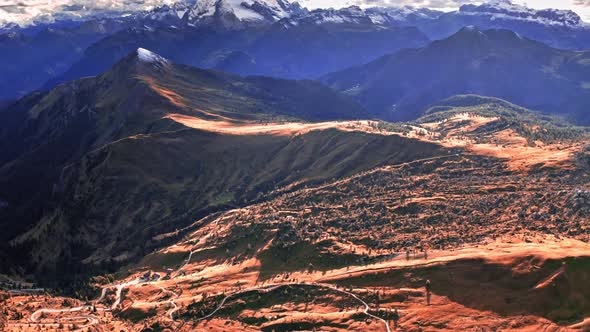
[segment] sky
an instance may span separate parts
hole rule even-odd
[[[134,11],[144,9],[150,9],[157,5],[172,4],[175,0],[0,0],[0,24],[11,22],[25,25],[34,20],[41,21],[51,21],[56,17],[64,14],[71,17],[83,17],[97,13]],[[381,5],[400,6],[409,5],[417,7],[426,7],[445,11],[456,10],[461,4],[471,3],[480,4],[482,0],[298,0],[301,4],[309,8],[332,7],[336,8],[357,5],[365,7],[373,5]],[[514,3],[523,4],[533,8],[542,9],[547,8],[570,9],[576,11],[585,21],[590,22],[590,0],[513,0]]]

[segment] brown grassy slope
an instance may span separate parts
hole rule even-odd
[[[50,264],[52,259],[47,252],[60,252],[64,255],[76,254],[74,259],[101,262],[109,261],[113,258],[123,261],[142,256],[160,244],[152,239],[156,235],[181,228],[207,213],[224,208],[241,205],[260,198],[273,189],[293,183],[307,184],[320,182],[337,177],[346,176],[381,165],[398,163],[445,153],[439,146],[404,138],[396,135],[386,136],[355,132],[344,132],[336,129],[316,131],[294,137],[266,135],[240,136],[224,135],[188,129],[167,133],[137,136],[119,141],[87,155],[81,162],[68,167],[64,173],[64,185],[60,200],[62,204],[55,212],[47,216],[35,229],[19,239],[23,244],[31,241],[37,245],[34,256],[39,264]],[[69,252],[72,246],[78,248],[77,253]]]

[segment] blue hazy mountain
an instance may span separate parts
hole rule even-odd
[[[536,41],[525,38],[510,30],[480,30],[474,27],[467,27],[448,38],[434,42],[423,48],[408,49],[383,57],[370,63],[324,76],[321,80],[336,89],[355,98],[369,109],[375,116],[386,119],[408,120],[418,117],[431,103],[458,94],[475,94],[498,97],[535,110],[564,115],[579,123],[589,123],[590,92],[587,81],[590,74],[590,52],[559,50]]]

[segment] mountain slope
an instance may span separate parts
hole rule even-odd
[[[278,80],[259,77],[245,78],[175,65],[145,50],[128,56],[103,75],[63,84],[47,94],[30,95],[2,113],[0,156],[3,174],[2,179],[4,191],[0,196],[12,204],[13,199],[37,201],[29,197],[15,198],[16,192],[10,188],[20,188],[25,192],[36,192],[40,195],[50,193],[53,182],[45,177],[55,178],[62,167],[90,151],[130,136],[172,130],[179,127],[164,117],[171,112],[214,119],[230,117],[238,119],[256,121],[275,118],[325,119],[360,118],[366,113],[358,106],[315,82]],[[44,187],[44,190],[33,190],[27,185]],[[33,173],[28,167],[36,169]]]
[[[278,187],[304,185],[351,174],[384,164],[406,161],[445,152],[438,146],[392,135],[384,135],[358,121],[309,123],[303,120],[355,119],[366,114],[359,105],[316,82],[283,80],[260,77],[242,77],[177,65],[149,51],[141,49],[128,56],[107,72],[99,76],[63,84],[48,93],[28,96],[0,115],[3,119],[0,134],[0,199],[4,202],[0,214],[3,240],[28,257],[5,267],[24,266],[39,278],[49,282],[60,282],[97,269],[103,271],[133,260],[162,245],[157,235],[179,229],[207,213],[257,200]],[[129,239],[120,234],[134,234]]]
[[[408,137],[419,135],[421,140],[445,145],[456,144],[453,153],[382,167],[341,179],[289,192],[250,206],[207,216],[191,225],[195,229],[173,245],[149,254],[131,269],[130,276],[118,282],[134,280],[149,270],[164,276],[166,267],[178,267],[166,277],[130,285],[122,313],[137,318],[136,325],[165,326],[185,331],[203,328],[220,331],[229,326],[238,331],[279,329],[384,330],[391,308],[399,308],[399,321],[387,324],[412,330],[417,324],[432,331],[454,331],[474,328],[501,329],[507,325],[512,330],[569,330],[575,326],[585,328],[590,309],[587,298],[588,286],[589,246],[586,242],[589,223],[589,194],[588,151],[578,150],[588,136],[529,146],[526,138],[503,124],[509,118],[536,116],[533,112],[499,99],[477,96],[455,96],[441,103],[407,133]],[[175,292],[175,316],[171,319],[154,284]],[[532,148],[545,155],[525,169],[513,168],[514,161]],[[364,315],[362,310],[349,310],[355,297],[365,302],[371,316]],[[534,128],[542,132],[549,127],[537,123]],[[501,156],[490,154],[492,150],[505,153]],[[433,288],[424,290],[427,279]]]
[[[113,33],[127,27],[127,23],[116,20],[108,21],[92,20],[74,27],[49,27],[31,35],[18,31],[0,34],[0,51],[2,55],[0,63],[0,99],[19,97],[41,87],[47,80],[66,71],[72,64],[79,60],[88,46]]]
[[[581,123],[590,123],[590,117],[586,110],[590,102],[590,94],[587,88],[587,78],[590,73],[589,61],[590,53],[558,50],[537,42],[524,38],[513,32],[505,30],[491,30],[481,31],[474,27],[467,27],[447,39],[436,41],[423,48],[406,50],[383,57],[368,64],[327,75],[321,79],[330,86],[355,98],[377,115],[386,119],[414,119],[432,103],[457,94],[477,94],[502,98],[526,107],[551,113],[565,115]]]

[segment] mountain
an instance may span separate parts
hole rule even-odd
[[[100,20],[104,21],[117,20],[153,22],[165,22],[169,24],[199,24],[212,18],[226,18],[247,24],[257,21],[268,21],[273,22],[282,18],[305,13],[306,9],[302,7],[296,2],[291,2],[287,0],[181,0],[173,2],[160,2],[148,3],[120,4],[89,6],[73,5],[68,7],[55,4],[56,8],[52,11],[44,10],[41,16],[39,12],[31,11],[27,15],[26,11],[15,10],[15,15],[11,18],[15,22],[9,22],[5,18],[0,18],[0,33],[23,31],[31,33],[48,28],[58,28],[75,27],[86,21]]]
[[[97,154],[90,153],[79,168],[77,196],[64,198],[69,206],[42,229],[35,230],[44,247],[33,246],[32,252],[48,261],[74,236],[87,241],[70,251],[85,258],[85,272],[91,271],[93,261],[111,258],[129,263],[113,274],[103,274],[52,289],[60,295],[39,295],[24,289],[18,277],[0,277],[0,286],[9,289],[13,296],[0,295],[8,331],[22,330],[22,325],[61,324],[67,329],[79,322],[94,330],[103,329],[197,331],[281,331],[294,330],[375,331],[415,329],[417,323],[434,331],[462,331],[475,327],[491,330],[585,330],[590,309],[588,280],[590,263],[587,229],[590,225],[590,153],[587,132],[575,137],[551,137],[552,125],[538,121],[538,114],[502,99],[474,95],[457,95],[440,102],[414,124],[376,123],[373,131],[332,129],[311,131],[289,138],[282,135],[215,135],[210,131],[184,129],[114,142]],[[271,194],[188,221],[185,227],[165,233],[166,228],[183,225],[171,217],[152,222],[153,217],[174,206],[170,214],[183,218],[205,191],[216,196],[218,187],[235,180],[247,187],[253,183],[241,174],[288,164],[301,166],[284,172],[287,177],[333,165],[348,161],[364,162],[390,156],[387,164],[302,186],[275,186]],[[79,222],[63,222],[64,215],[81,209]],[[289,140],[288,148],[264,152],[278,140]],[[125,222],[111,222],[120,212],[120,205],[128,206]],[[165,68],[160,57],[147,53],[141,56]],[[130,192],[129,185],[140,180],[144,185]],[[69,278],[72,266],[59,266]],[[199,172],[198,184],[188,181]],[[190,117],[203,121],[207,119],[194,113]],[[93,238],[91,233],[99,233],[103,242]],[[55,277],[45,271],[41,277]],[[219,198],[227,201],[228,191]],[[92,203],[79,203],[91,197]]]
[[[319,121],[362,118],[368,115],[359,105],[316,82],[283,80],[261,77],[243,77],[178,65],[146,49],[137,49],[102,75],[61,84],[51,91],[29,94],[0,114],[0,227],[4,245],[11,243],[3,252],[20,252],[16,261],[2,266],[11,267],[19,266],[48,282],[59,282],[93,271],[105,271],[138,258],[163,244],[157,235],[179,230],[206,214],[261,199],[279,187],[300,186],[350,174],[381,165],[442,153],[439,147],[400,137],[381,135],[372,127],[357,121],[309,123],[305,120]]]
[[[590,48],[590,26],[583,21],[580,16],[571,10],[549,9],[538,10],[514,3],[508,0],[495,0],[485,2],[479,5],[471,4],[465,4],[455,11],[445,12],[408,6],[398,7],[377,7],[361,8],[354,6],[338,9],[316,9],[306,14],[290,19],[311,24],[346,24],[356,28],[371,25],[379,25],[385,27],[415,27],[427,34],[430,39],[443,39],[449,37],[465,26],[475,26],[482,30],[495,29],[505,29],[514,31],[524,37],[540,41],[556,48],[578,50]]]
[[[408,22],[404,24],[415,25],[428,34],[430,38],[435,39],[446,38],[465,26],[476,26],[482,30],[495,29],[508,29],[516,32],[524,37],[540,41],[556,48],[581,50],[590,48],[590,26],[581,20],[579,15],[570,10],[548,9],[539,10],[516,4],[508,0],[497,0],[484,3],[480,5],[468,4],[462,5],[459,10],[441,14],[434,20],[418,22]]]
[[[480,5],[463,5],[459,10],[446,13],[422,8],[406,7],[378,7],[362,8],[355,6],[338,9],[329,8],[308,10],[297,3],[284,0],[222,0],[192,1],[187,0],[146,10],[127,13],[108,12],[85,21],[73,18],[65,18],[52,23],[39,23],[27,27],[7,26],[0,38],[0,49],[9,50],[0,57],[0,78],[0,99],[14,99],[36,89],[51,89],[58,83],[98,74],[106,70],[126,54],[143,45],[164,55],[178,63],[227,71],[243,75],[263,75],[296,79],[313,78],[349,67],[369,62],[385,54],[405,48],[424,46],[429,40],[446,38],[466,26],[475,26],[481,29],[509,29],[524,37],[542,42],[556,48],[578,50],[590,48],[590,28],[574,12],[563,10],[537,10],[514,4],[506,0],[490,2]]]
[[[216,20],[227,27],[241,26],[253,22],[274,22],[280,19],[305,13],[306,10],[301,7],[296,1],[292,3],[287,0],[205,0],[203,1],[198,1],[192,9],[188,20],[196,24],[206,24]]]
[[[38,88],[51,89],[56,83],[102,73],[127,53],[138,47],[147,46],[180,63],[229,71],[239,74],[269,75],[287,78],[312,78],[353,65],[358,65],[403,48],[423,46],[428,40],[446,38],[466,26],[476,26],[482,29],[510,29],[524,37],[540,41],[556,48],[580,50],[590,48],[590,28],[573,12],[565,10],[537,10],[514,4],[507,0],[490,2],[480,5],[462,5],[459,10],[447,13],[422,8],[406,7],[372,7],[362,9],[356,6],[337,9],[325,8],[310,11],[296,3],[285,0],[216,0],[192,1],[187,0],[146,10],[127,12],[107,11],[85,19],[74,16],[55,18],[55,22],[40,22],[22,27],[15,24],[8,24],[0,30],[0,50],[8,50],[0,58],[0,78],[0,99],[13,99]],[[229,61],[214,61],[221,54],[232,55]]]
[[[255,1],[218,0],[214,1],[183,2],[157,7],[151,10],[141,11],[125,15],[116,12],[108,13],[82,21],[69,18],[50,23],[39,23],[21,28],[16,25],[9,25],[0,30],[0,49],[2,53],[0,64],[0,99],[9,99],[19,97],[33,90],[41,88],[47,81],[60,76],[83,57],[86,49],[93,44],[122,30],[133,29],[144,29],[148,31],[161,28],[171,29],[201,26],[229,29],[245,28],[250,25],[268,25],[280,19],[306,12],[296,3],[292,3],[282,0]],[[108,66],[98,71],[94,71],[88,74],[94,75],[106,70]],[[125,48],[124,54],[133,51],[125,45],[119,45]],[[83,76],[76,76],[71,79],[76,79]]]
[[[435,124],[439,131],[445,135],[448,128],[453,132],[453,127],[465,121],[470,122],[469,117],[475,118],[479,117],[486,118],[485,124],[469,131],[461,132],[465,137],[469,137],[473,142],[487,142],[494,141],[499,132],[510,131],[523,138],[529,146],[533,146],[563,142],[582,141],[588,138],[589,131],[587,127],[579,127],[573,126],[562,118],[530,110],[501,99],[476,95],[456,95],[440,101],[433,105],[423,113],[426,114],[415,121],[419,124]],[[469,114],[468,119],[464,119],[465,114]]]
[[[214,28],[215,25],[188,25],[183,27],[139,28],[127,29],[105,38],[87,49],[83,57],[62,75],[48,82],[44,87],[51,88],[57,83],[97,74],[107,69],[127,53],[138,47],[144,46],[164,55],[176,62],[194,66],[218,69],[244,75],[262,75],[295,79],[314,78],[329,72],[370,61],[384,54],[404,48],[421,46],[429,42],[424,34],[414,28],[385,28],[381,25],[371,24],[354,28],[349,24],[306,24],[302,17],[301,25],[299,19],[283,19],[270,25],[246,27],[239,29]],[[222,60],[230,55],[229,60]]]
[[[203,0],[201,1],[180,1],[170,5],[163,5],[149,11],[138,12],[133,15],[135,19],[144,20],[147,18],[154,21],[159,21],[166,20],[177,26],[189,25],[194,26],[214,26],[219,28],[236,29],[241,29],[245,27],[272,23],[284,18],[305,14],[308,11],[297,3],[285,0]]]
[[[0,50],[1,54],[0,69],[0,99],[8,99],[19,97],[31,91],[39,88],[49,79],[64,72],[83,55],[84,50],[93,43],[127,26],[124,22],[114,20],[109,22],[96,20],[79,24],[74,27],[47,27],[32,34],[19,31],[12,31],[0,35]]]
[[[389,6],[391,7],[369,7],[364,10],[369,14],[374,16],[379,15],[388,15],[394,23],[400,25],[420,26],[422,24],[435,20],[445,12],[422,7],[405,6],[401,7]]]
[[[496,19],[509,18],[509,19],[536,22],[543,24],[576,27],[582,27],[583,23],[580,17],[573,11],[569,10],[551,9],[535,10],[522,5],[513,4],[510,0],[497,0],[477,5],[468,4],[461,6],[459,11],[467,15],[471,13],[475,15],[491,15],[492,19]]]
[[[322,81],[334,88],[356,99],[377,116],[386,119],[415,119],[431,104],[456,94],[476,94],[498,97],[532,109],[566,116],[579,123],[590,123],[590,117],[587,108],[590,102],[586,78],[589,73],[589,53],[585,51],[568,51],[555,49],[539,42],[528,39],[508,30],[480,30],[474,27],[466,27],[447,39],[433,42],[424,48],[404,50],[381,58],[363,66],[355,67],[324,76]]]

